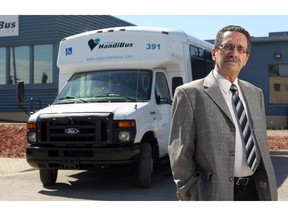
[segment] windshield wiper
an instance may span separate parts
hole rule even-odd
[[[106,96],[110,97],[125,98],[127,100],[134,102],[136,102],[136,99],[130,97],[117,94],[109,94]]]
[[[89,102],[83,99],[83,98],[72,96],[67,96],[65,97],[57,99],[60,101],[60,100],[63,101],[64,100],[75,99],[79,100],[84,103],[88,103]]]

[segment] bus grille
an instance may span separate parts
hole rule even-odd
[[[100,113],[98,114],[81,114],[67,115],[59,114],[55,115],[49,114],[44,114],[40,115],[37,121],[37,145],[58,146],[71,146],[75,147],[79,146],[99,146],[108,144],[113,142],[113,125],[112,120],[114,115],[110,113]]]

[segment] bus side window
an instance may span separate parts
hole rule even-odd
[[[211,70],[212,70],[214,66],[214,62],[212,59],[211,52],[202,48],[194,46],[195,45],[190,45],[189,49],[190,53],[191,66],[192,70],[192,76],[193,80],[199,79],[203,78],[208,75]]]
[[[157,104],[172,104],[172,101],[170,95],[168,84],[164,73],[160,72],[159,71],[156,75],[155,95]]]
[[[211,71],[212,70],[213,70],[215,62],[213,61],[212,57],[211,52],[207,51],[209,50],[204,50],[204,54],[206,66],[206,74],[208,75]]]
[[[174,93],[177,87],[183,84],[183,80],[182,77],[173,77],[172,80],[172,96],[174,96]]]

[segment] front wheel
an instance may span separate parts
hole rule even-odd
[[[149,188],[151,184],[152,175],[153,167],[153,163],[151,145],[148,143],[141,143],[141,149],[138,162],[138,168],[137,172],[138,186],[144,188]]]
[[[39,171],[40,175],[40,179],[42,183],[44,186],[51,185],[55,184],[57,179],[58,171],[59,170],[51,169],[40,169]]]

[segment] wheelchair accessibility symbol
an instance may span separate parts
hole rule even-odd
[[[65,53],[66,57],[68,55],[72,55],[72,47],[68,47],[70,48],[66,48]]]

